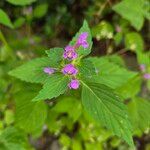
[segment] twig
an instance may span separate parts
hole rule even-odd
[[[111,7],[111,3],[110,0],[106,0],[106,2],[102,4],[102,5],[99,10],[96,14],[98,16],[100,16],[107,5],[108,3]]]

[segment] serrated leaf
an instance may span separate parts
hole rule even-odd
[[[44,58],[40,58],[34,59],[24,64],[13,70],[9,72],[9,75],[13,76],[27,82],[36,83],[43,83],[49,76],[49,75],[44,73],[43,69],[45,68],[43,67],[55,67],[57,66],[54,62],[50,61],[51,60],[47,57],[42,57]]]
[[[137,52],[140,52],[144,50],[144,42],[140,34],[139,34],[135,32],[130,32],[132,33],[127,33],[125,37],[125,47],[130,50]]]
[[[16,110],[15,115],[16,121],[16,125],[23,129],[25,132],[35,134],[40,130],[42,130],[42,128],[46,119],[47,115],[47,109],[46,105],[43,101],[41,102],[33,102],[31,101],[32,99],[36,94],[37,93],[32,91],[26,90],[28,91],[22,91],[19,93],[17,93],[16,102]]]
[[[150,130],[150,102],[148,100],[141,98],[137,97],[133,99],[128,103],[128,109],[130,116],[133,126],[136,129],[134,130],[139,129],[142,131],[143,131],[149,128]]]
[[[96,75],[96,71],[95,67],[91,61],[87,59],[83,59],[83,61],[82,59],[79,65],[78,64],[79,71],[81,76],[86,77],[93,77],[91,76]]]
[[[109,129],[113,131],[114,134],[118,136],[123,138],[128,144],[133,146],[133,141],[131,131],[131,126],[129,121],[128,118],[126,107],[122,102],[118,96],[108,87],[104,85],[95,83],[86,83],[85,81],[81,81],[83,87],[82,92],[82,102],[84,107],[89,114],[96,120],[101,123]]]
[[[137,75],[137,73],[135,72],[129,71],[122,67],[121,67],[115,63],[114,63],[111,61],[106,57],[96,58],[97,57],[93,57],[88,59],[91,61],[92,61],[95,66],[95,67],[97,71],[97,75],[93,76],[94,77],[90,80],[94,80],[94,81],[99,83],[104,84],[114,89],[123,85],[124,84],[130,79]]]
[[[52,48],[49,50],[45,51],[48,56],[50,60],[57,62],[61,61],[63,57],[63,56],[64,49],[63,48],[59,48],[55,47],[57,48]]]
[[[8,2],[14,5],[20,5],[21,6],[28,5],[36,1],[37,0],[5,0]]]
[[[0,10],[0,24],[2,24],[8,27],[13,28],[13,24],[12,24],[10,19],[6,13],[1,9]]]
[[[77,51],[79,55],[81,55],[85,56],[91,53],[92,43],[93,45],[92,39],[91,32],[89,27],[87,21],[84,21],[83,24],[78,33],[76,33],[76,34],[73,38],[71,42],[70,41],[69,45],[75,45],[76,42],[80,34],[84,32],[87,32],[88,34],[87,42],[89,43],[89,47],[87,48],[83,48],[81,45]]]
[[[114,6],[113,9],[115,11],[119,14],[124,18],[128,20],[129,22],[130,20],[131,25],[138,30],[140,30],[142,28],[144,21],[144,17],[146,17],[146,19],[149,13],[147,7],[145,5],[145,1],[143,0],[137,0],[136,2],[136,4],[134,0],[124,0]]]
[[[53,75],[52,75],[46,80],[42,90],[39,93],[33,100],[34,101],[38,101],[42,100],[55,98],[64,93],[67,89],[69,81],[69,78],[68,77],[63,75],[64,74],[55,74]]]

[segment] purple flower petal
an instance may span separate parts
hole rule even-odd
[[[84,48],[88,48],[89,46],[88,42],[85,41],[82,45]]]
[[[49,67],[45,67],[43,71],[47,74],[51,75],[52,74],[56,71],[54,69]]]
[[[82,46],[85,48],[88,48],[89,44],[87,41],[88,33],[86,32],[84,32],[80,34],[77,41],[76,45],[77,47]]]
[[[65,59],[72,60],[76,59],[78,56],[76,52],[74,51],[67,51],[69,52],[64,52],[63,56]]]
[[[69,45],[65,47],[65,50],[63,56],[65,59],[72,60],[76,59],[78,56],[76,52],[75,51],[75,47],[73,46],[69,46]]]
[[[150,73],[146,73],[142,76],[146,79],[150,79]]]
[[[67,45],[65,48],[65,50],[66,52],[71,51],[75,51],[75,50],[74,46]]]
[[[72,79],[68,86],[69,86],[70,89],[78,89],[80,84],[78,80],[76,79]]]
[[[75,75],[79,72],[78,71],[72,64],[67,64],[62,70],[63,74],[74,75]]]

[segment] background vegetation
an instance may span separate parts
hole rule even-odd
[[[86,113],[82,107],[80,96],[80,92],[74,91],[69,93],[56,99],[35,104],[30,101],[37,93],[41,87],[40,85],[26,83],[9,76],[8,72],[18,66],[34,58],[46,55],[44,52],[52,47],[65,47],[73,35],[78,31],[82,24],[84,19],[88,20],[92,33],[94,45],[91,56],[102,57],[96,64],[100,69],[102,74],[101,81],[113,88],[121,95],[128,109],[129,114],[133,127],[134,142],[137,150],[150,150],[150,90],[150,79],[143,78],[145,74],[150,74],[150,26],[149,22],[150,18],[150,4],[149,0],[114,0],[23,0],[1,0],[0,3],[0,150],[65,150],[69,149],[74,150],[128,150],[132,149],[125,143],[99,124],[93,121]],[[144,70],[140,68],[141,64],[145,66]]]

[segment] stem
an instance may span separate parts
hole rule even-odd
[[[119,51],[115,53],[120,55],[128,51],[127,50],[126,48],[123,49],[122,49]]]
[[[2,32],[1,31],[0,29],[0,39],[3,43],[3,44],[8,46],[8,44]]]
[[[106,2],[102,4],[102,5],[99,10],[96,14],[98,16],[100,16],[107,5],[107,4],[111,5],[111,2],[108,0],[106,0]]]

